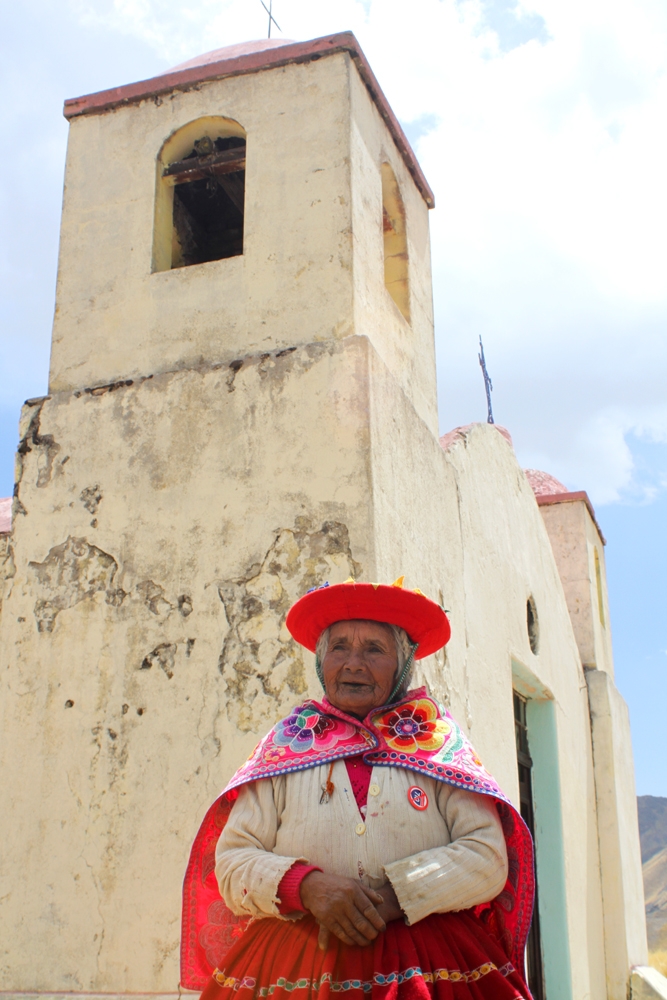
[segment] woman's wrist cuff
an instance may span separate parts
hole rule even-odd
[[[295,912],[308,912],[303,904],[300,893],[301,884],[307,875],[314,871],[321,871],[321,868],[301,862],[295,862],[282,878],[278,887],[277,895],[280,900],[278,910],[281,915],[285,915]]]

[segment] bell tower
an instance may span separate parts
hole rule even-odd
[[[417,484],[445,462],[438,444],[428,214],[434,200],[425,178],[353,35],[341,34],[304,43],[242,46],[220,51],[151,80],[65,102],[70,127],[48,397],[27,401],[21,418],[10,560],[2,610],[0,769],[13,780],[0,782],[2,910],[0,990],[45,993],[177,993],[181,888],[189,847],[204,810],[269,726],[307,693],[317,694],[313,670],[281,624],[292,601],[322,580],[394,579],[403,572],[438,595],[437,510]]]
[[[352,34],[341,34],[307,43],[235,46],[149,81],[65,102],[70,131],[49,391],[80,390],[125,379],[219,363],[309,344],[342,344],[349,336],[366,337],[432,430],[437,431],[428,213],[434,199],[417,161]]]

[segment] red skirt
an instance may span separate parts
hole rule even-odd
[[[271,997],[275,1000],[333,1000],[330,994],[345,994],[351,1000],[467,1000],[530,1000],[530,994],[499,943],[469,910],[457,913],[433,914],[411,927],[396,919],[368,947],[347,946],[331,935],[329,948],[323,952],[318,947],[318,925],[310,914],[294,922],[269,918],[253,921],[227,955],[222,969],[216,970],[201,996],[201,1000],[252,1000]]]

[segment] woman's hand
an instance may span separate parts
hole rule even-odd
[[[395,891],[390,883],[387,883],[378,890],[378,894],[383,898],[383,902],[376,908],[379,915],[384,921],[387,924],[392,921],[403,917],[403,913],[400,907]]]
[[[353,879],[314,871],[308,874],[301,883],[300,892],[302,903],[313,915],[320,925],[318,944],[322,950],[326,950],[330,932],[347,945],[368,945],[387,925],[376,907],[388,906],[384,896]]]

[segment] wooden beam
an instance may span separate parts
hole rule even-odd
[[[214,153],[205,156],[195,157],[175,162],[166,167],[163,173],[165,180],[174,185],[202,179],[207,177],[227,174],[245,170],[246,154],[245,146]]]
[[[244,181],[236,175],[229,174],[216,177],[217,182],[222,188],[242,215],[244,212],[244,190],[245,188]]]

